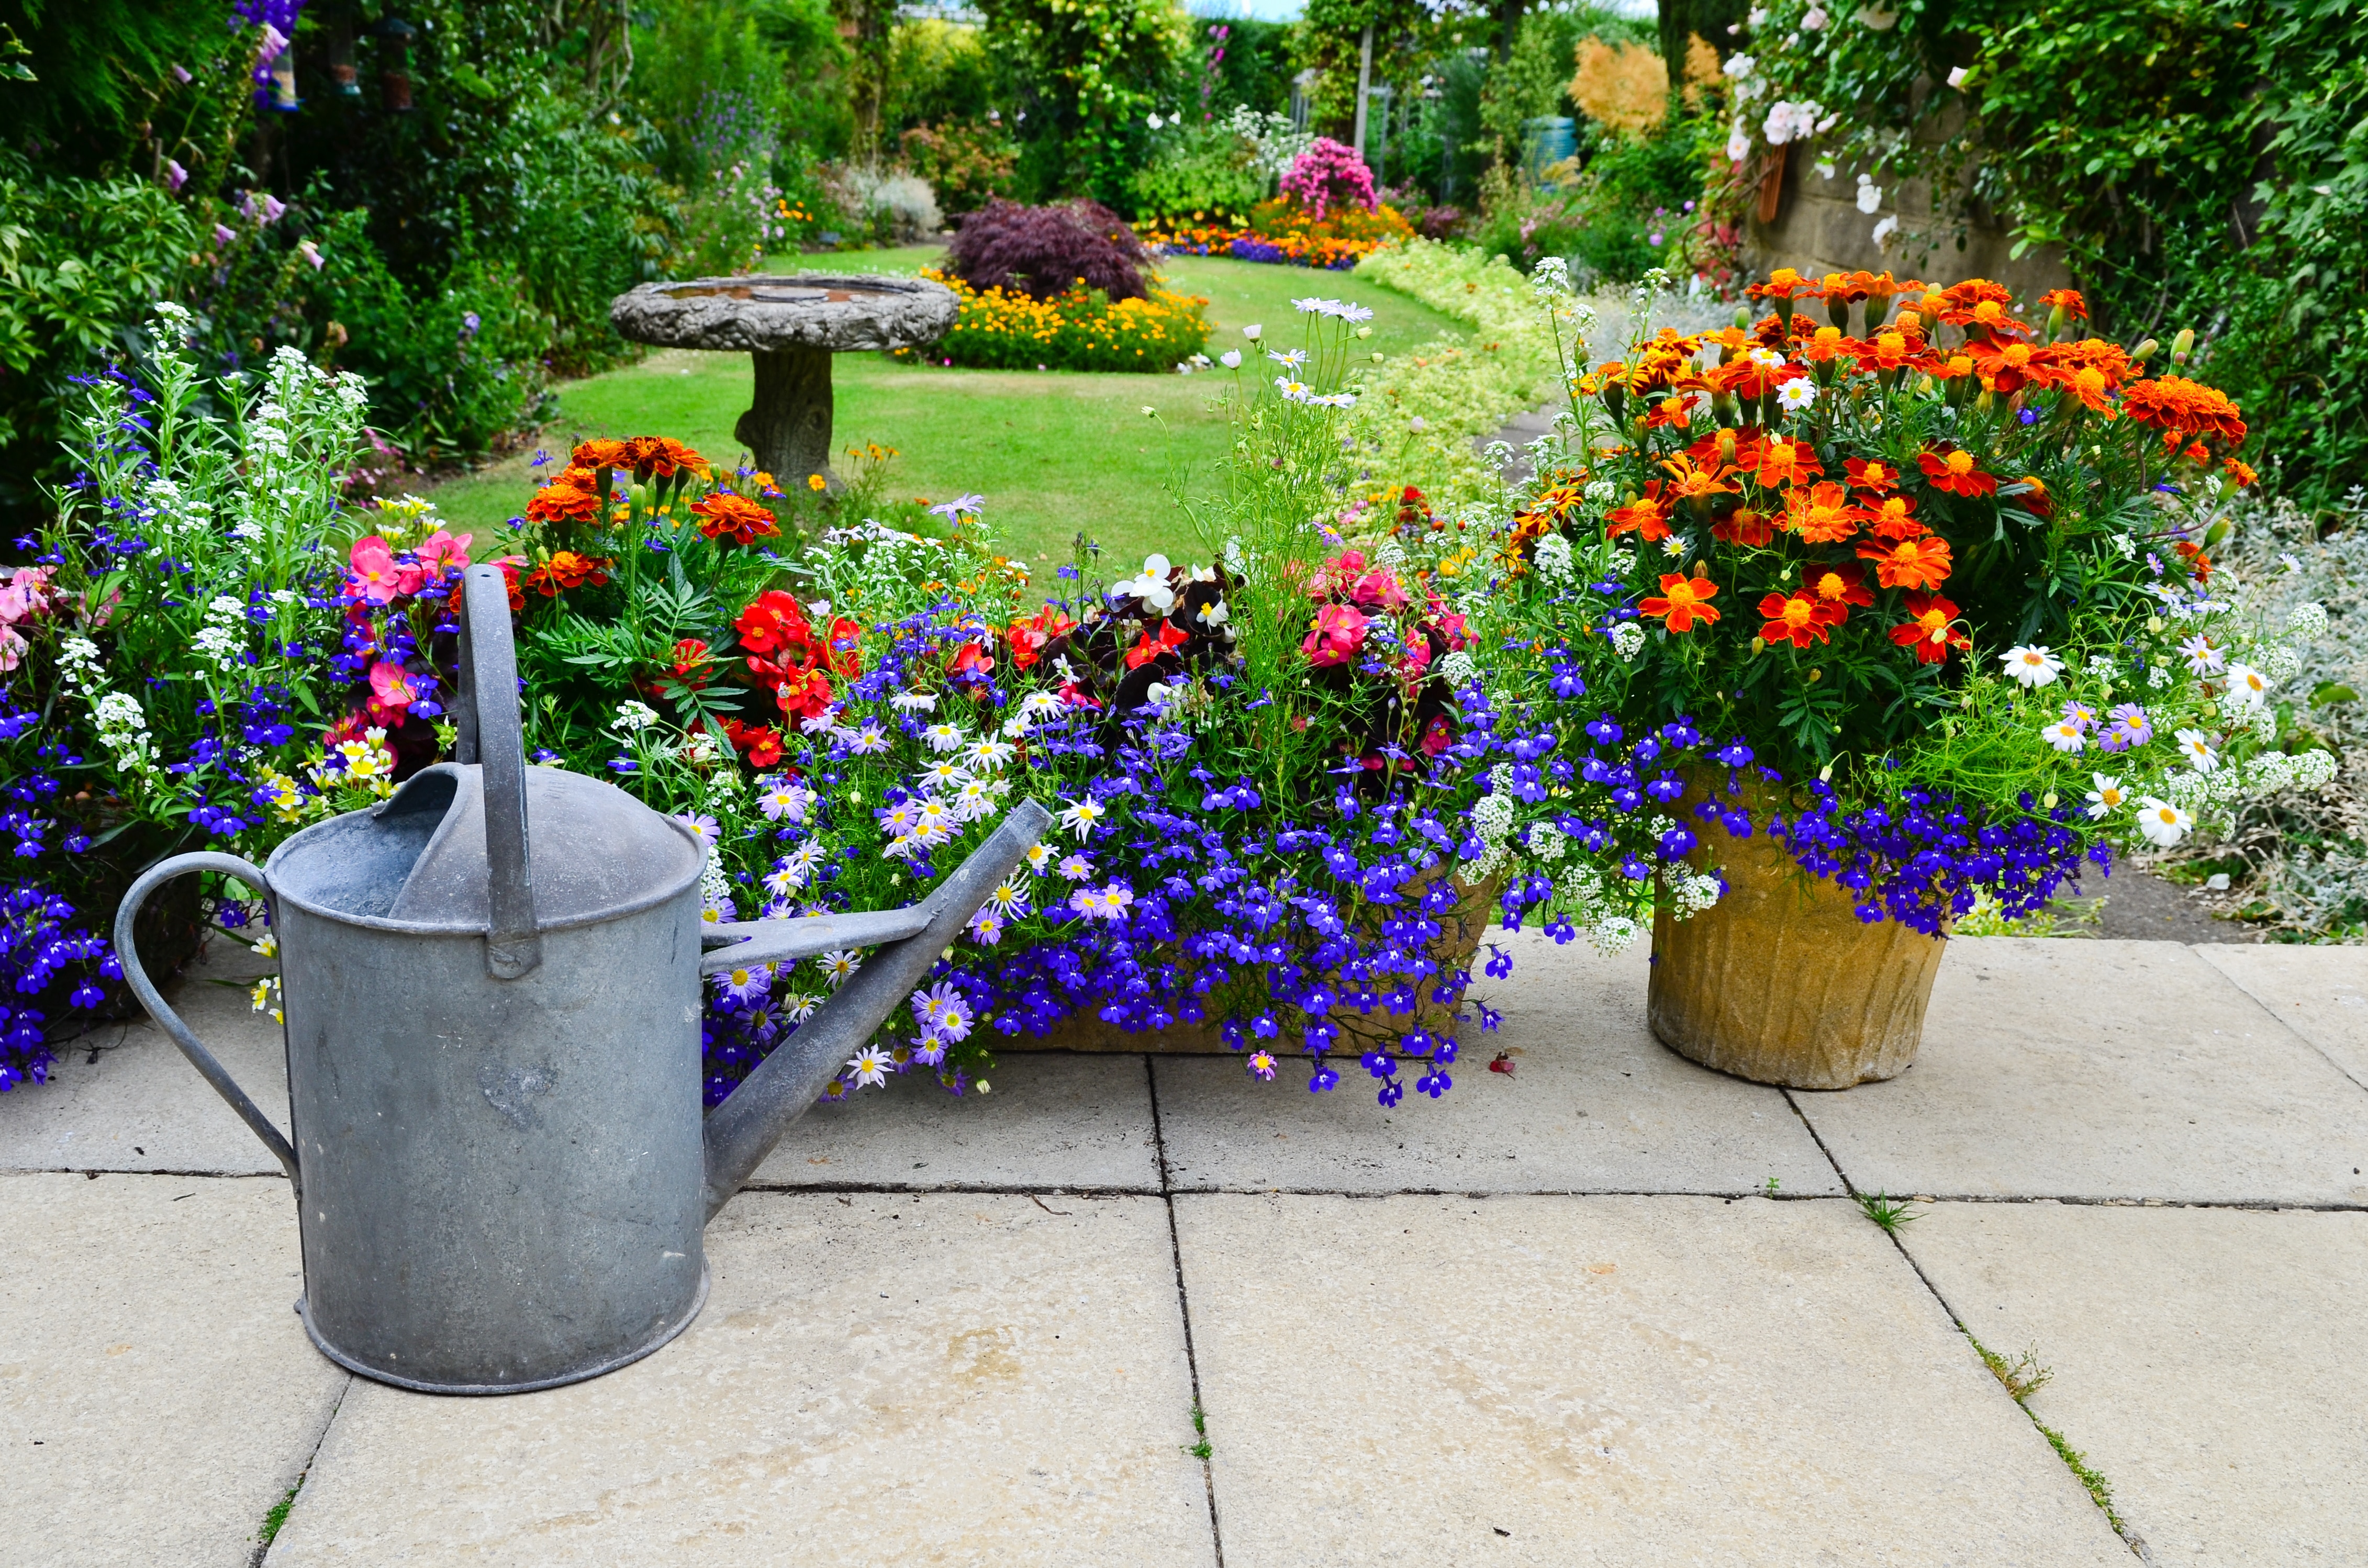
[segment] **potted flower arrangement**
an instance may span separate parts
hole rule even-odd
[[[283,355],[261,389],[228,388],[226,426],[197,416],[183,321],[160,316],[153,392],[122,374],[90,388],[85,470],[10,587],[9,731],[25,831],[60,852],[28,868],[9,951],[19,971],[102,1003],[116,977],[105,944],[74,921],[106,913],[106,889],[63,880],[64,858],[106,814],[166,835],[137,860],[205,840],[257,858],[306,822],[370,802],[450,748],[456,584],[471,560],[499,562],[510,578],[533,759],[604,777],[691,824],[712,846],[704,903],[715,920],[896,905],[922,896],[1014,799],[1043,801],[1061,824],[913,996],[910,1017],[848,1062],[834,1096],[917,1068],[957,1093],[984,1086],[995,1043],[1040,1039],[1078,1020],[1125,1032],[1205,1028],[1267,1079],[1295,1051],[1318,1092],[1360,1068],[1383,1104],[1447,1091],[1470,1006],[1464,997],[1489,920],[1623,946],[1660,912],[1692,913],[1717,896],[1674,809],[1687,767],[1742,756],[1679,714],[1629,733],[1599,715],[1588,587],[1570,545],[1480,509],[1449,516],[1406,491],[1392,508],[1344,506],[1357,460],[1344,440],[1364,310],[1308,298],[1304,343],[1235,348],[1233,450],[1191,509],[1203,557],[1104,574],[1090,548],[1042,586],[996,550],[978,497],[889,508],[857,478],[820,540],[803,542],[791,496],[662,437],[585,444],[496,537],[451,532],[422,501],[349,505],[339,477],[359,437],[359,389]],[[851,951],[722,977],[708,1005],[708,1095],[718,1100],[864,960]],[[222,883],[204,906],[222,926],[248,927],[260,911]],[[49,1022],[14,1016],[36,1048]]]
[[[1649,1017],[1663,1041],[1703,1063],[1765,1082],[1826,1089],[1897,1074],[1912,1062],[1942,937],[1979,901],[2010,918],[2036,911],[2085,866],[2107,871],[2114,846],[2171,844],[2212,825],[2236,800],[2330,779],[2334,757],[2282,732],[2268,696],[2297,665],[2291,642],[2318,630],[2307,614],[2271,629],[2212,556],[2226,500],[2254,475],[2236,454],[2247,434],[2237,407],[2185,371],[2192,335],[2125,346],[2086,334],[2078,293],[2045,294],[2032,312],[1985,279],[1942,288],[1861,273],[1813,280],[1782,270],[1749,292],[1770,310],[1717,333],[1641,333],[1621,359],[1571,368],[1572,410],[1525,505],[1533,560],[1568,549],[1591,581],[1597,693],[1613,733],[1679,715],[1743,738],[1722,767],[1689,770],[1683,818],[1723,832],[1691,856],[1720,875],[1727,896],[1691,925],[1656,926]],[[1547,266],[1541,292],[1567,290]]]

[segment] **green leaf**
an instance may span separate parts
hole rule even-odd
[[[2349,685],[2334,681],[2321,683],[2313,688],[2310,698],[2310,705],[2316,707],[2358,701],[2358,693]]]

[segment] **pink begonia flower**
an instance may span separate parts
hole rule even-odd
[[[350,551],[350,572],[345,597],[383,606],[396,597],[416,593],[426,580],[427,574],[416,566],[397,564],[389,545],[381,536],[371,535],[357,540]]]
[[[471,563],[466,551],[474,536],[468,534],[454,536],[439,528],[416,548],[416,554],[422,566],[431,572],[440,574],[445,568],[464,569]]]
[[[1360,605],[1385,609],[1394,609],[1406,607],[1411,601],[1392,574],[1386,571],[1375,571],[1366,574],[1356,583],[1350,597]]]
[[[1427,620],[1446,638],[1450,651],[1459,651],[1474,645],[1476,641],[1470,631],[1467,618],[1463,614],[1448,610],[1444,602],[1434,593],[1429,598]]]
[[[26,619],[33,612],[23,592],[12,584],[0,588],[0,625],[12,626],[18,621]]]
[[[18,667],[28,646],[27,641],[17,632],[13,625],[0,625],[0,672],[15,671]]]
[[[372,719],[381,723],[398,722],[419,696],[411,674],[400,665],[383,661],[374,664],[370,673],[371,694],[369,707]]]
[[[1361,647],[1366,636],[1367,619],[1362,612],[1349,606],[1327,605],[1319,609],[1314,628],[1303,642],[1303,651],[1315,666],[1323,667],[1349,662]]]

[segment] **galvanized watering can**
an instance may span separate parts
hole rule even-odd
[[[704,849],[695,834],[603,781],[525,764],[506,583],[497,567],[475,566],[466,575],[456,762],[425,768],[381,805],[313,825],[281,844],[263,869],[224,853],[187,853],[158,863],[131,887],[117,915],[115,947],[134,995],[284,1165],[298,1200],[305,1276],[298,1309],[316,1346],[355,1372],[415,1390],[453,1393],[519,1392],[591,1378],[646,1356],[689,1326],[709,1289],[701,1232],[848,1058],[899,1006],[1050,820],[1042,806],[1025,801],[923,903],[902,910],[737,924],[703,924],[700,886]],[[131,934],[140,907],[169,878],[210,869],[263,892],[279,948],[292,1146],[167,1006],[139,964]],[[701,976],[855,946],[876,948],[860,970],[716,1109],[701,1116]]]

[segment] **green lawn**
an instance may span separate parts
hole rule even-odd
[[[836,444],[874,441],[899,450],[890,481],[894,493],[941,499],[973,490],[986,496],[988,517],[1019,554],[1064,560],[1077,531],[1092,533],[1119,562],[1156,550],[1190,557],[1199,544],[1170,499],[1172,483],[1204,471],[1224,447],[1224,422],[1211,403],[1231,382],[1224,371],[1198,376],[1014,372],[919,368],[852,353],[835,361]],[[560,389],[558,416],[542,436],[553,458],[584,436],[672,435],[722,461],[740,453],[730,431],[750,399],[752,368],[747,356],[671,350]],[[1212,353],[1247,345],[1238,328],[1261,323],[1270,342],[1299,340],[1292,296],[1314,293],[1353,299],[1376,310],[1369,347],[1394,354],[1457,327],[1452,320],[1406,298],[1332,274],[1221,259],[1171,258],[1163,268],[1171,284],[1211,298]],[[521,510],[536,482],[528,452],[440,486],[432,493],[445,517],[462,527],[491,528]],[[906,271],[930,262],[935,247],[907,247],[831,257],[836,271]]]

